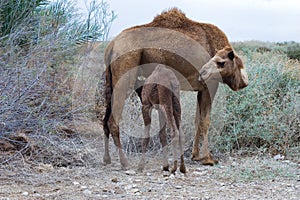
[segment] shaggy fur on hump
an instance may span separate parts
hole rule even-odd
[[[231,46],[225,34],[217,27],[211,24],[205,23],[200,23],[187,18],[185,14],[181,10],[177,8],[171,8],[171,9],[164,11],[160,14],[155,17],[152,22],[145,24],[132,27],[125,30],[126,31],[143,27],[155,27],[166,28],[178,31],[192,38],[203,46],[211,56],[214,56],[217,51],[224,48],[226,46]]]
[[[150,24],[153,24],[154,26],[159,24],[161,26],[171,28],[181,28],[189,24],[188,22],[192,21],[186,17],[186,16],[180,9],[176,8],[173,8],[162,12],[161,14],[156,16]]]

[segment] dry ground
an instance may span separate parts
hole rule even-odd
[[[220,164],[212,167],[204,166],[186,159],[188,172],[186,176],[178,172],[175,176],[161,171],[160,155],[148,157],[148,162],[143,173],[138,173],[134,171],[137,167],[138,155],[129,155],[132,167],[129,171],[121,171],[116,151],[112,147],[112,164],[106,166],[102,165],[103,142],[99,136],[89,138],[73,139],[67,138],[63,140],[66,144],[74,147],[72,151],[63,153],[65,160],[78,161],[64,165],[61,158],[52,159],[48,151],[56,151],[48,147],[47,151],[39,151],[38,157],[44,156],[43,159],[32,156],[17,156],[10,161],[0,165],[0,200],[9,199],[129,199],[281,199],[300,199],[300,162],[292,159],[276,159],[272,157],[260,156],[243,157],[238,155],[225,156],[220,160]]]

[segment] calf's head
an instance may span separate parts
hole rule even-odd
[[[199,79],[204,81],[211,80],[216,80],[224,83],[228,85],[232,90],[236,91],[242,89],[248,85],[249,80],[241,59],[233,50],[231,46],[226,46],[226,47],[218,51],[213,58],[212,58],[201,68],[200,73],[200,77]]]

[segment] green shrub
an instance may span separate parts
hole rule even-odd
[[[294,59],[298,59],[296,60],[300,61],[300,44],[298,43],[294,43],[294,42],[290,44],[287,48],[286,53],[289,58]]]
[[[231,91],[226,86],[227,95],[224,105],[226,105],[225,113],[225,120],[223,129],[220,134],[212,137],[217,149],[225,151],[248,148],[255,149],[262,149],[267,150],[272,153],[285,153],[289,147],[299,147],[300,139],[300,122],[299,118],[300,114],[299,106],[300,102],[300,64],[297,62],[293,62],[287,59],[285,55],[271,52],[258,53],[254,51],[245,55],[246,64],[250,82],[248,87],[238,92]],[[216,115],[217,110],[213,110],[213,115]]]

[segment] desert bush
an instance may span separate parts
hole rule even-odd
[[[300,127],[300,122],[299,118],[300,114],[299,106],[300,100],[300,66],[299,62],[288,59],[286,55],[278,53],[270,52],[259,53],[255,51],[244,55],[249,76],[250,83],[248,87],[238,92],[233,92],[226,88],[226,99],[224,103],[225,107],[225,121],[223,129],[218,135],[214,135],[213,139],[218,150],[229,151],[241,149],[263,150],[272,153],[285,153],[291,147],[299,147],[300,141],[299,133]]]
[[[292,59],[298,59],[296,60],[300,61],[300,44],[295,42],[289,42],[291,43],[287,43],[286,46],[287,46],[286,51],[287,56]]]
[[[300,44],[292,41],[288,42],[272,43],[272,42],[252,41],[247,41],[245,42],[234,42],[233,44],[235,48],[236,51],[239,51],[244,53],[245,54],[250,55],[256,52],[262,53],[266,52],[270,52],[282,54],[285,54],[288,58],[300,60]]]
[[[116,17],[114,13],[109,9],[109,5],[104,1],[99,2],[93,1],[87,7],[87,16],[77,10],[73,1],[69,0],[47,1],[34,1],[36,6],[32,6],[29,1],[9,1],[9,5],[1,1],[1,11],[6,9],[8,5],[15,8],[15,10],[10,10],[10,19],[4,19],[6,23],[10,24],[18,17],[18,22],[11,28],[9,32],[1,32],[0,43],[0,140],[10,141],[11,135],[22,133],[34,133],[36,136],[40,134],[45,134],[49,135],[59,133],[71,134],[75,133],[72,123],[74,109],[78,112],[79,108],[72,107],[72,95],[74,80],[80,64],[85,54],[82,51],[82,43],[95,40],[106,40],[112,22]],[[29,10],[20,10],[22,6],[18,7],[19,3],[31,5]],[[18,12],[28,12],[20,16]],[[0,20],[3,20],[2,11]],[[18,4],[13,7],[12,3]]]

